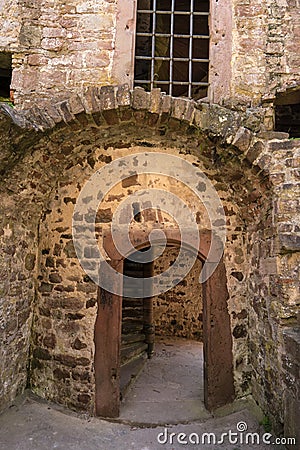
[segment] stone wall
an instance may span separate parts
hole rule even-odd
[[[18,125],[2,112],[1,118],[3,129],[1,170],[2,266],[4,273],[1,289],[2,332],[1,359],[3,378],[1,397],[2,408],[10,404],[16,394],[25,388],[28,375],[32,388],[41,396],[90,413],[94,410],[93,335],[96,312],[96,288],[86,277],[75,256],[71,238],[71,217],[75,201],[84,183],[95,170],[117,157],[139,151],[161,151],[181,156],[203,170],[213,183],[222,201],[226,213],[228,232],[224,257],[229,291],[228,310],[230,314],[233,339],[234,372],[237,397],[251,392],[266,413],[270,412],[279,430],[282,426],[285,410],[283,393],[290,389],[284,376],[283,358],[284,350],[283,329],[295,325],[297,302],[299,251],[298,221],[299,197],[299,141],[287,139],[285,134],[260,132],[263,117],[253,108],[241,114],[215,105],[198,105],[191,101],[169,98],[156,90],[149,94],[138,88],[132,94],[125,87],[89,89],[86,95],[39,110],[35,109],[18,113],[4,107]],[[99,222],[99,238],[104,226],[108,226],[113,211],[104,205],[107,216]]]
[[[179,284],[169,291],[153,298],[154,305],[154,313],[155,333],[159,335],[174,336],[198,340],[202,340],[203,327],[202,322],[202,301],[201,286],[199,282],[199,278],[202,265],[199,259],[197,259],[192,269],[184,279]],[[154,274],[156,275],[165,271],[173,264],[178,255],[178,249],[170,247],[166,249],[163,255],[155,260],[154,265]]]
[[[64,99],[76,92],[82,92],[87,86],[99,86],[114,83],[133,83],[133,51],[134,47],[135,13],[133,0],[70,1],[67,5],[63,2],[39,1],[27,1],[17,2],[6,0],[0,10],[0,22],[3,32],[0,38],[0,51],[11,52],[13,57],[13,72],[11,89],[15,91],[15,104],[19,107],[26,107],[34,102],[40,105],[46,99]],[[266,3],[258,2],[221,0],[212,2],[211,35],[210,100],[219,103],[224,102],[228,105],[259,105],[262,100],[275,99],[276,92],[299,83],[298,67],[299,59],[297,44],[299,33],[299,23],[298,4],[297,0],[286,3],[279,0],[270,0]]]
[[[45,99],[50,99],[54,97],[64,99],[72,92],[82,90],[84,86],[106,84],[110,81],[116,16],[116,1],[103,0],[83,1],[54,2],[50,1],[41,2],[25,0],[21,2],[7,2],[0,14],[0,22],[3,26],[2,30],[8,30],[0,39],[0,50],[12,52],[13,58],[13,72],[11,89],[15,91],[14,96],[16,105],[25,107],[35,101],[40,104]]]
[[[31,332],[31,325],[33,310],[35,274],[36,264],[36,244],[34,240],[37,230],[37,224],[34,220],[30,225],[27,221],[29,216],[28,212],[23,212],[23,219],[25,223],[19,224],[19,215],[21,211],[14,210],[14,200],[10,201],[9,197],[3,195],[1,208],[1,212],[6,211],[6,215],[1,215],[1,230],[0,234],[1,248],[1,259],[0,272],[1,276],[0,299],[0,334],[1,338],[0,359],[0,413],[6,407],[11,404],[17,395],[22,393],[27,383],[28,375],[28,356]]]
[[[0,50],[12,51],[18,48],[21,25],[20,11],[19,6],[20,2],[16,0],[2,0],[0,7],[0,27],[1,31],[0,42]]]
[[[288,387],[284,393],[284,406],[285,410],[284,431],[285,436],[295,437],[298,443],[300,438],[299,417],[300,396],[299,387],[299,375],[300,365],[299,354],[300,356],[299,348],[300,344],[299,333],[299,329],[290,327],[283,330],[284,342],[284,353],[282,358],[284,379],[287,387]],[[287,447],[290,450],[293,446],[291,445]]]
[[[192,138],[183,143],[182,137],[170,129],[173,137],[173,144],[170,148],[170,136],[155,136],[145,128],[139,132],[140,145],[133,143],[136,138],[136,128],[126,123],[124,129],[110,126],[108,135],[106,130],[99,128],[99,133],[92,127],[86,125],[84,131],[68,142],[68,146],[73,148],[72,155],[76,156],[77,162],[69,163],[67,172],[58,181],[58,186],[48,199],[47,209],[39,228],[39,264],[38,285],[36,299],[37,308],[33,325],[33,347],[31,373],[31,385],[37,394],[76,409],[83,409],[93,413],[94,401],[94,377],[92,365],[94,350],[93,334],[96,317],[96,287],[86,276],[77,260],[72,241],[72,212],[77,198],[84,183],[93,173],[107,162],[128,154],[128,145],[131,153],[143,152],[151,146],[151,151],[164,152],[176,155],[188,153],[194,145],[195,151],[203,137]],[[164,188],[186,199],[181,185],[161,177],[146,176],[133,178],[129,183],[120,183],[106,195],[97,215],[97,237],[101,246],[103,231],[107,229],[120,201],[135,191],[147,187]],[[246,298],[246,287],[245,280],[241,280],[237,289],[236,277],[245,265],[240,256],[241,236],[236,236],[228,241],[227,258],[231,260],[228,266],[231,270],[228,285],[231,292],[230,311],[236,311],[232,316],[232,327],[242,327],[246,319],[240,310]],[[176,311],[176,320],[184,325],[184,331],[179,334],[186,337],[201,337],[201,323],[198,318],[202,308],[198,312],[199,285],[195,284],[195,273],[191,272],[186,280],[194,284],[193,289],[180,286],[174,289],[177,295],[183,288],[185,292],[184,318]],[[235,217],[240,207],[232,205],[231,195],[227,192],[224,184],[223,191],[219,190],[219,194],[230,212],[230,220],[228,224],[229,235],[237,233],[239,220]],[[235,345],[235,358],[242,359],[247,352],[245,335],[238,335]],[[241,369],[247,361],[243,359],[243,363],[237,364],[235,373],[237,393],[242,396],[250,386],[239,386],[239,380],[245,376]],[[198,215],[201,226],[207,225],[204,214],[192,199],[191,194],[187,201]],[[200,167],[207,173],[199,157],[186,155],[184,157]],[[61,135],[46,145],[50,152],[54,151],[60,139]],[[189,298],[187,294],[196,291],[198,296],[190,309],[188,304]],[[167,227],[175,226],[164,214],[160,219]],[[164,303],[169,302],[171,294],[166,293]],[[166,325],[163,316],[160,323]],[[161,306],[156,311],[162,313]],[[169,328],[177,329],[178,325]]]
[[[285,358],[284,341],[284,335],[285,327],[293,327],[297,325],[297,313],[299,306],[299,215],[299,173],[298,173],[300,149],[299,140],[278,140],[275,135],[265,146],[264,151],[257,160],[257,164],[267,170],[274,185],[273,204],[272,210],[266,211],[266,215],[259,228],[249,228],[249,252],[251,259],[251,266],[249,274],[249,291],[250,295],[249,326],[250,363],[253,368],[252,385],[252,391],[255,398],[272,419],[279,412],[279,422],[284,423],[285,411],[284,398],[290,391],[290,387],[284,374],[283,363]]]
[[[275,98],[276,92],[299,83],[299,75],[297,67],[299,67],[299,53],[297,47],[300,26],[298,10],[299,6],[297,1],[285,2],[278,0],[269,0],[265,2],[244,0],[246,1],[233,1],[233,27],[232,82],[232,99],[242,101],[259,104],[262,98]]]

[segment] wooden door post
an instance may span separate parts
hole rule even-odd
[[[114,418],[119,416],[120,402],[120,351],[121,329],[122,297],[106,291],[102,288],[98,288],[98,313],[95,328],[95,371],[96,393],[96,415],[98,416]],[[123,260],[114,260],[109,263],[112,267],[122,273],[123,271]]]

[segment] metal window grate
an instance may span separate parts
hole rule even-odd
[[[178,96],[186,96],[192,98],[201,98],[207,96],[209,59],[209,27],[208,23],[209,13],[209,0],[138,0],[134,82],[136,86],[141,86],[148,90],[158,86],[169,95]]]

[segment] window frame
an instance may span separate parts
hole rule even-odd
[[[208,93],[207,100],[211,103],[223,103],[231,98],[232,65],[234,62],[232,56],[232,35],[233,31],[232,20],[233,11],[232,0],[210,0],[210,5],[209,28],[210,32],[209,49],[209,61]],[[135,41],[135,34],[137,19],[137,0],[117,0],[116,21],[116,30],[114,44],[113,42],[114,51],[111,74],[112,82],[118,84],[128,84],[131,90],[134,86]]]
[[[186,8],[178,7],[175,0],[170,0],[170,9],[161,9],[157,0],[153,0],[152,8],[137,10],[137,19],[140,14],[141,24],[148,20],[149,29],[145,31],[136,30],[136,41],[139,39],[145,42],[144,48],[148,47],[145,55],[139,55],[135,50],[135,66],[141,69],[148,66],[147,76],[143,78],[137,77],[135,72],[134,86],[144,85],[150,90],[158,86],[166,90],[169,95],[179,96],[184,95],[191,99],[203,88],[205,94],[209,85],[208,79],[209,61],[209,45],[206,53],[205,46],[201,47],[206,57],[197,57],[194,44],[198,40],[204,42],[210,39],[209,26],[210,11],[197,10],[195,0],[185,1]],[[195,32],[195,21],[204,18],[203,27],[207,28],[207,32]],[[165,54],[157,53],[158,46],[168,49]],[[178,31],[184,24],[186,29]],[[155,79],[156,75],[159,79]]]

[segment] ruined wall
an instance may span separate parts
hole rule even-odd
[[[185,157],[201,167],[211,179],[216,179],[216,187],[230,215],[229,232],[233,234],[239,229],[233,218],[238,207],[232,206],[232,195],[234,191],[221,182],[221,168],[214,168],[211,162],[212,146],[200,132],[186,137],[178,131],[179,122],[176,118],[181,112],[181,102],[174,104],[174,119],[169,120],[165,115],[157,125],[160,133],[152,132],[159,115],[147,114],[148,125],[145,124],[144,104],[139,94],[144,91],[137,90],[134,110],[121,108],[117,115],[111,110],[93,116],[77,115],[77,120],[70,123],[70,127],[54,128],[53,133],[35,134],[38,143],[31,142],[30,146],[24,146],[24,153],[16,158],[10,153],[5,161],[12,168],[5,172],[4,199],[11,191],[10,215],[13,204],[21,206],[31,215],[32,224],[39,224],[32,238],[38,245],[38,249],[31,249],[36,258],[38,271],[32,278],[36,288],[33,325],[30,317],[27,321],[28,331],[21,353],[28,355],[29,331],[32,325],[32,342],[30,376],[30,383],[38,394],[74,408],[93,411],[93,357],[94,351],[93,332],[96,315],[95,288],[87,279],[75,256],[71,238],[71,212],[84,181],[100,166],[122,155],[151,148],[152,151],[168,151]],[[107,227],[119,200],[112,195],[104,205],[99,218]],[[52,112],[52,119],[66,113],[66,109],[44,110],[45,120]],[[9,349],[14,352],[14,347],[7,346],[2,364],[15,370],[9,362]],[[244,342],[241,338],[237,344],[237,354],[244,354]],[[230,275],[229,286],[234,292],[237,279]],[[240,240],[236,237],[231,242],[239,253]],[[11,379],[7,384],[14,392],[18,382]],[[20,274],[27,273],[24,264],[17,268]],[[160,104],[157,90],[152,105]],[[126,195],[132,190],[131,186],[121,188]],[[228,183],[233,183],[232,172],[228,170]],[[241,320],[237,316],[232,318],[234,327]],[[233,260],[234,273],[238,271],[239,264]],[[125,97],[119,96],[119,103],[128,98],[125,90]],[[81,100],[90,105],[91,96]],[[23,377],[27,376],[26,367],[22,366]],[[205,110],[196,120],[203,120]],[[120,120],[120,125],[113,127],[112,123]],[[15,209],[15,214],[22,217],[19,209]],[[192,150],[200,156],[189,155]],[[137,137],[136,132],[137,123],[140,131]],[[9,211],[3,210],[4,217]],[[99,235],[102,226],[99,222]],[[237,314],[241,306],[237,305]],[[19,388],[24,389],[24,382]]]
[[[285,1],[276,0],[267,2],[267,42],[266,53],[267,75],[266,83],[267,89],[266,95],[268,96],[269,93],[274,95],[275,91],[284,91],[288,86],[299,85],[299,67],[300,61],[298,44],[300,33],[299,0]]]
[[[135,21],[134,0],[71,1],[66,4],[62,2],[40,1],[31,2],[26,0],[16,2],[7,0],[1,4],[0,21],[2,32],[0,39],[0,51],[13,52],[13,74],[11,87],[15,92],[15,102],[18,107],[26,107],[33,103],[41,104],[45,99],[63,99],[75,92],[81,92],[88,86],[98,86],[114,83],[133,83],[133,58]],[[256,2],[222,0],[217,2],[213,0],[211,6],[211,51],[210,82],[211,86],[210,101],[236,106],[237,104],[260,105],[262,99],[274,98],[276,91],[285,89],[289,86],[299,83],[297,42],[299,34],[299,26],[298,1],[282,2],[278,0],[270,0],[266,3]]]
[[[0,27],[1,31],[0,40],[0,51],[4,50],[11,51],[18,48],[18,40],[21,27],[21,22],[19,4],[21,3],[16,0],[2,0],[0,4]]]
[[[204,153],[208,149],[200,136],[185,141],[172,129],[173,143],[170,147],[171,135],[159,136],[147,133],[146,128],[138,134],[143,145],[133,144],[136,129],[127,124],[123,129],[111,127],[107,130],[85,126],[85,130],[78,133],[75,138],[68,142],[68,146],[73,148],[72,155],[76,157],[77,163],[70,164],[59,187],[51,195],[46,214],[40,225],[40,244],[39,248],[40,268],[36,303],[37,307],[33,327],[33,344],[31,382],[34,390],[40,395],[73,408],[93,411],[94,403],[94,376],[92,364],[94,352],[93,334],[96,317],[96,286],[88,280],[76,257],[71,239],[71,214],[80,191],[85,181],[104,164],[121,156],[145,151],[150,147],[152,151],[180,155],[185,153],[184,158],[196,164],[209,175],[216,187],[230,217],[228,221],[228,243],[225,250],[225,257],[228,262],[228,289],[231,297],[228,304],[234,338],[234,370],[237,395],[242,396],[249,392],[248,356],[246,324],[247,320],[247,288],[246,277],[239,280],[241,274],[247,272],[247,260],[241,256],[246,253],[243,242],[246,233],[241,218],[241,213],[233,192],[240,192],[241,187],[227,188],[231,183],[242,182],[240,168],[237,166],[227,170],[228,179],[220,183],[213,178],[218,178],[219,169],[214,168],[207,160],[210,168],[205,167],[202,160],[204,155],[196,156],[200,141]],[[184,199],[185,195],[180,183],[171,182],[164,177],[152,176],[138,176],[127,182],[120,183],[106,195],[97,215],[97,236],[101,247],[103,231],[108,228],[119,203],[127,196],[146,187],[163,188]],[[165,293],[163,304],[169,303],[168,314],[175,316],[179,326],[183,323],[185,330],[179,335],[189,337],[201,337],[201,324],[192,321],[198,319],[200,311],[192,312],[198,302],[199,286],[194,284],[193,293],[198,292],[191,311],[185,297],[184,316],[176,311],[171,312],[170,299],[172,293]],[[162,216],[156,216],[154,223],[158,222],[167,227],[174,227],[173,222]],[[160,326],[166,327],[166,323],[161,299],[159,299]],[[199,207],[199,225],[208,228]],[[197,210],[196,204],[190,195],[188,200],[196,214]],[[58,138],[51,138],[50,151],[55,151],[54,139],[60,142]],[[86,249],[86,257],[92,260],[94,255]],[[195,275],[192,271],[187,278],[191,283]],[[179,286],[173,291],[178,295],[183,286]],[[187,147],[189,154],[194,147],[195,156],[186,154]],[[251,180],[247,189],[255,189]],[[170,330],[178,328],[173,325]],[[135,226],[139,229],[143,224]]]
[[[44,99],[59,98],[66,98],[70,92],[82,90],[84,86],[107,84],[110,80],[116,15],[116,1],[103,0],[99,1],[81,1],[75,0],[66,2],[38,1],[32,2],[25,0],[21,2],[6,2],[0,15],[0,22],[3,26],[2,30],[9,30],[0,38],[0,50],[13,52],[13,72],[11,89],[15,91],[15,105],[25,107],[34,100],[40,104]]]
[[[15,201],[1,194],[2,200],[1,211],[6,210],[6,215],[1,217],[1,224],[0,241],[1,255],[0,276],[1,280],[0,295],[0,334],[1,338],[0,359],[0,413],[8,405],[10,405],[18,394],[22,393],[27,383],[28,373],[28,356],[30,340],[32,312],[32,307],[34,299],[34,281],[36,244],[34,240],[36,233],[36,223],[19,224],[19,218],[22,211],[15,208]],[[29,214],[24,213],[24,220],[31,219]]]
[[[201,286],[199,282],[199,277],[202,265],[199,259],[197,259],[192,269],[184,279],[179,284],[169,291],[153,298],[155,333],[159,335],[174,336],[198,340],[202,340],[203,327],[202,322],[202,301]],[[170,247],[165,250],[164,255],[158,258],[154,262],[154,274],[159,274],[169,268],[178,256],[178,249]]]
[[[265,2],[255,1],[250,3],[246,1],[233,1],[233,42],[232,65],[232,100],[244,101],[259,105],[261,98],[274,98],[276,91],[283,90],[292,85],[299,84],[299,53],[297,47],[300,26],[299,19],[299,5],[297,1],[291,1],[269,0]]]
[[[259,133],[260,118],[253,109],[240,114],[216,106],[202,105],[161,95],[157,90],[149,94],[138,88],[131,95],[124,87],[88,91],[89,95],[43,109],[28,111],[24,117],[17,113],[15,120],[29,127],[31,120],[40,131],[25,131],[12,124],[8,117],[2,119],[4,137],[0,144],[5,150],[1,164],[2,182],[1,186],[3,229],[1,236],[3,267],[10,267],[11,291],[7,291],[7,279],[2,280],[1,308],[4,312],[1,327],[4,337],[1,349],[3,376],[1,399],[2,408],[9,404],[17,392],[23,391],[29,373],[31,386],[40,395],[77,409],[93,412],[93,356],[94,352],[93,329],[96,316],[95,288],[85,276],[74,254],[71,239],[71,212],[83,183],[95,170],[115,157],[147,149],[180,155],[202,169],[213,183],[223,203],[227,218],[228,233],[224,257],[229,291],[228,310],[230,314],[233,338],[234,372],[237,395],[242,396],[251,392],[266,412],[271,410],[279,427],[285,414],[284,400],[292,392],[286,378],[283,332],[290,326],[295,326],[295,312],[297,305],[297,265],[299,261],[299,239],[295,212],[299,206],[299,141],[286,139],[286,134]],[[105,227],[110,222],[112,213],[105,203],[106,218]],[[30,357],[30,373],[26,370],[29,352],[30,334],[32,338]]]
[[[299,271],[300,267],[299,254],[299,162],[300,150],[299,141],[289,140],[279,141],[276,137],[266,145],[263,154],[258,158],[257,163],[270,173],[270,177],[274,185],[273,208],[265,211],[262,221],[249,229],[249,243],[248,250],[251,260],[249,275],[249,292],[250,296],[249,321],[249,332],[250,363],[253,368],[251,384],[254,397],[277,425],[281,422],[281,430],[286,420],[286,410],[291,404],[287,399],[293,398],[294,404],[294,412],[298,409],[297,396],[293,394],[297,388],[297,376],[290,377],[286,359],[291,357],[286,355],[284,334],[298,325],[297,314],[299,307]]]

